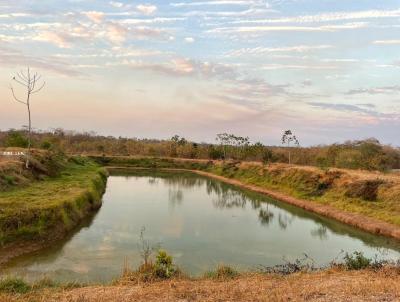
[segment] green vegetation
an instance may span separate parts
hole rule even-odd
[[[28,140],[23,133],[14,130],[10,130],[6,137],[5,136],[4,143],[3,143],[5,147],[17,147],[24,148],[28,147]]]
[[[166,251],[162,250],[159,250],[157,255],[156,257],[156,261],[154,267],[154,272],[156,276],[163,279],[167,279],[172,277],[172,276],[176,274],[177,270],[174,265],[172,256],[168,255]]]
[[[43,132],[31,134],[32,146],[37,148],[61,150],[66,153],[73,154],[116,156],[134,156],[169,157],[199,159],[224,159],[254,161],[269,163],[288,163],[290,159],[291,164],[314,166],[324,168],[333,167],[351,169],[358,169],[388,171],[392,169],[400,169],[400,150],[394,147],[381,144],[375,139],[358,140],[323,146],[301,147],[296,143],[297,139],[290,130],[286,131],[282,141],[286,146],[265,146],[260,142],[251,143],[249,138],[226,133],[218,134],[216,138],[216,144],[201,143],[191,142],[184,138],[176,135],[170,139],[164,140],[106,137],[97,135],[93,133],[79,133],[58,129],[50,133]],[[0,147],[26,147],[28,135],[26,131],[9,130],[11,131],[0,132]]]
[[[223,280],[228,279],[232,279],[239,276],[240,275],[238,271],[231,267],[226,265],[221,265],[223,264],[219,265],[218,265],[216,269],[214,271],[206,272],[204,276],[206,278],[216,279]]]
[[[344,257],[346,269],[351,270],[359,270],[364,269],[370,267],[373,260],[364,256],[362,252],[358,252],[356,251],[352,254],[350,254],[346,253],[345,257]]]
[[[23,280],[19,278],[9,278],[11,277],[0,280],[0,292],[3,292],[15,294],[22,294],[26,293],[31,290],[32,287],[29,285]]]
[[[0,244],[4,245],[18,240],[46,239],[57,238],[64,235],[67,231],[72,229],[89,212],[101,207],[101,197],[104,192],[107,174],[105,170],[89,160],[78,158],[72,158],[68,160],[60,155],[52,155],[46,153],[31,159],[30,177],[26,176],[25,181],[19,186],[3,186],[3,192],[0,192]],[[13,177],[19,177],[18,172],[20,167],[16,169],[3,171],[3,176],[9,177],[8,183],[14,183]],[[7,175],[10,170],[17,176]],[[34,169],[34,167],[40,167],[39,171]]]

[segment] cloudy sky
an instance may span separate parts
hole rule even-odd
[[[62,128],[78,130],[92,130],[104,135],[163,138],[178,134],[194,140],[213,142],[216,132],[233,132],[267,144],[278,144],[283,130],[290,128],[294,130],[304,145],[329,143],[349,139],[375,137],[386,143],[400,146],[400,0],[199,0],[150,0],[146,2],[129,0],[39,0],[0,0],[0,129],[18,128],[27,123],[23,105],[12,101],[9,87],[13,74],[28,66],[42,74],[48,85],[32,99],[34,127],[41,129]]]

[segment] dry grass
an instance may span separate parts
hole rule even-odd
[[[69,290],[53,289],[42,290],[25,295],[0,295],[0,302],[13,302],[18,301],[25,302],[32,301],[49,302],[53,301],[70,302],[83,302],[130,301],[140,302],[155,301],[173,302],[196,301],[206,301],[210,302],[219,301],[400,301],[400,272],[393,268],[386,268],[378,272],[369,270],[359,271],[345,271],[336,269],[313,273],[302,273],[285,276],[262,274],[247,274],[236,278],[219,281],[208,279],[192,280],[186,279],[147,283],[136,283],[113,286],[98,286],[78,288]]]

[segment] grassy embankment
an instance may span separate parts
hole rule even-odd
[[[3,159],[0,163],[0,263],[6,261],[11,256],[15,256],[29,250],[30,242],[35,246],[31,249],[39,249],[42,241],[49,241],[62,238],[86,216],[91,212],[101,206],[101,197],[105,189],[107,174],[105,170],[89,160],[77,158],[67,158],[62,155],[43,151],[35,150],[32,157],[30,169],[26,170],[22,159]]]
[[[318,213],[329,216],[365,229],[374,233],[385,233],[380,226],[374,225],[374,221],[388,223],[395,227],[389,232],[400,238],[400,229],[396,230],[400,225],[400,175],[366,171],[335,169],[322,169],[311,167],[280,164],[263,165],[255,162],[230,162],[199,160],[187,160],[164,158],[136,157],[91,157],[102,165],[120,167],[137,167],[155,169],[185,169],[205,172],[245,184],[250,188],[259,188],[274,191],[301,201],[298,205],[310,210],[315,209],[308,207],[307,200],[321,207],[314,210]],[[374,220],[368,222],[369,226],[364,226],[353,220],[367,217]],[[339,210],[339,213],[332,213],[331,209]],[[330,208],[322,208],[326,205]],[[358,217],[350,216],[354,214]]]

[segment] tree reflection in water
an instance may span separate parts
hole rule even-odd
[[[265,197],[255,193],[243,191],[239,189],[221,182],[206,178],[193,177],[189,174],[180,175],[168,174],[166,177],[161,173],[153,177],[150,177],[148,181],[150,185],[158,185],[160,180],[161,182],[169,187],[168,196],[170,205],[173,207],[181,205],[184,199],[184,189],[193,189],[191,188],[206,186],[206,190],[208,195],[212,196],[212,202],[214,207],[218,209],[227,209],[240,208],[244,209],[249,204],[254,210],[258,210],[258,218],[261,225],[268,226],[273,223],[275,216],[274,211],[269,209]],[[282,229],[287,229],[294,219],[294,215],[283,214],[279,213],[278,220],[278,226]],[[323,231],[320,229],[320,236],[323,236]],[[317,229],[314,233],[317,234]]]
[[[183,198],[183,194],[182,190],[176,189],[178,190],[173,189],[169,189],[169,202],[172,207],[179,206],[181,203],[182,205]]]
[[[293,215],[282,214],[280,213],[278,218],[278,222],[281,229],[286,230],[289,225],[291,225],[295,218]]]
[[[273,212],[269,211],[267,206],[267,208],[265,209],[260,209],[259,214],[259,219],[261,224],[265,226],[271,225],[270,224],[273,220],[274,216]]]
[[[328,238],[328,236],[327,227],[323,225],[319,225],[316,229],[312,230],[311,231],[311,235],[320,239],[321,240],[327,240]]]

